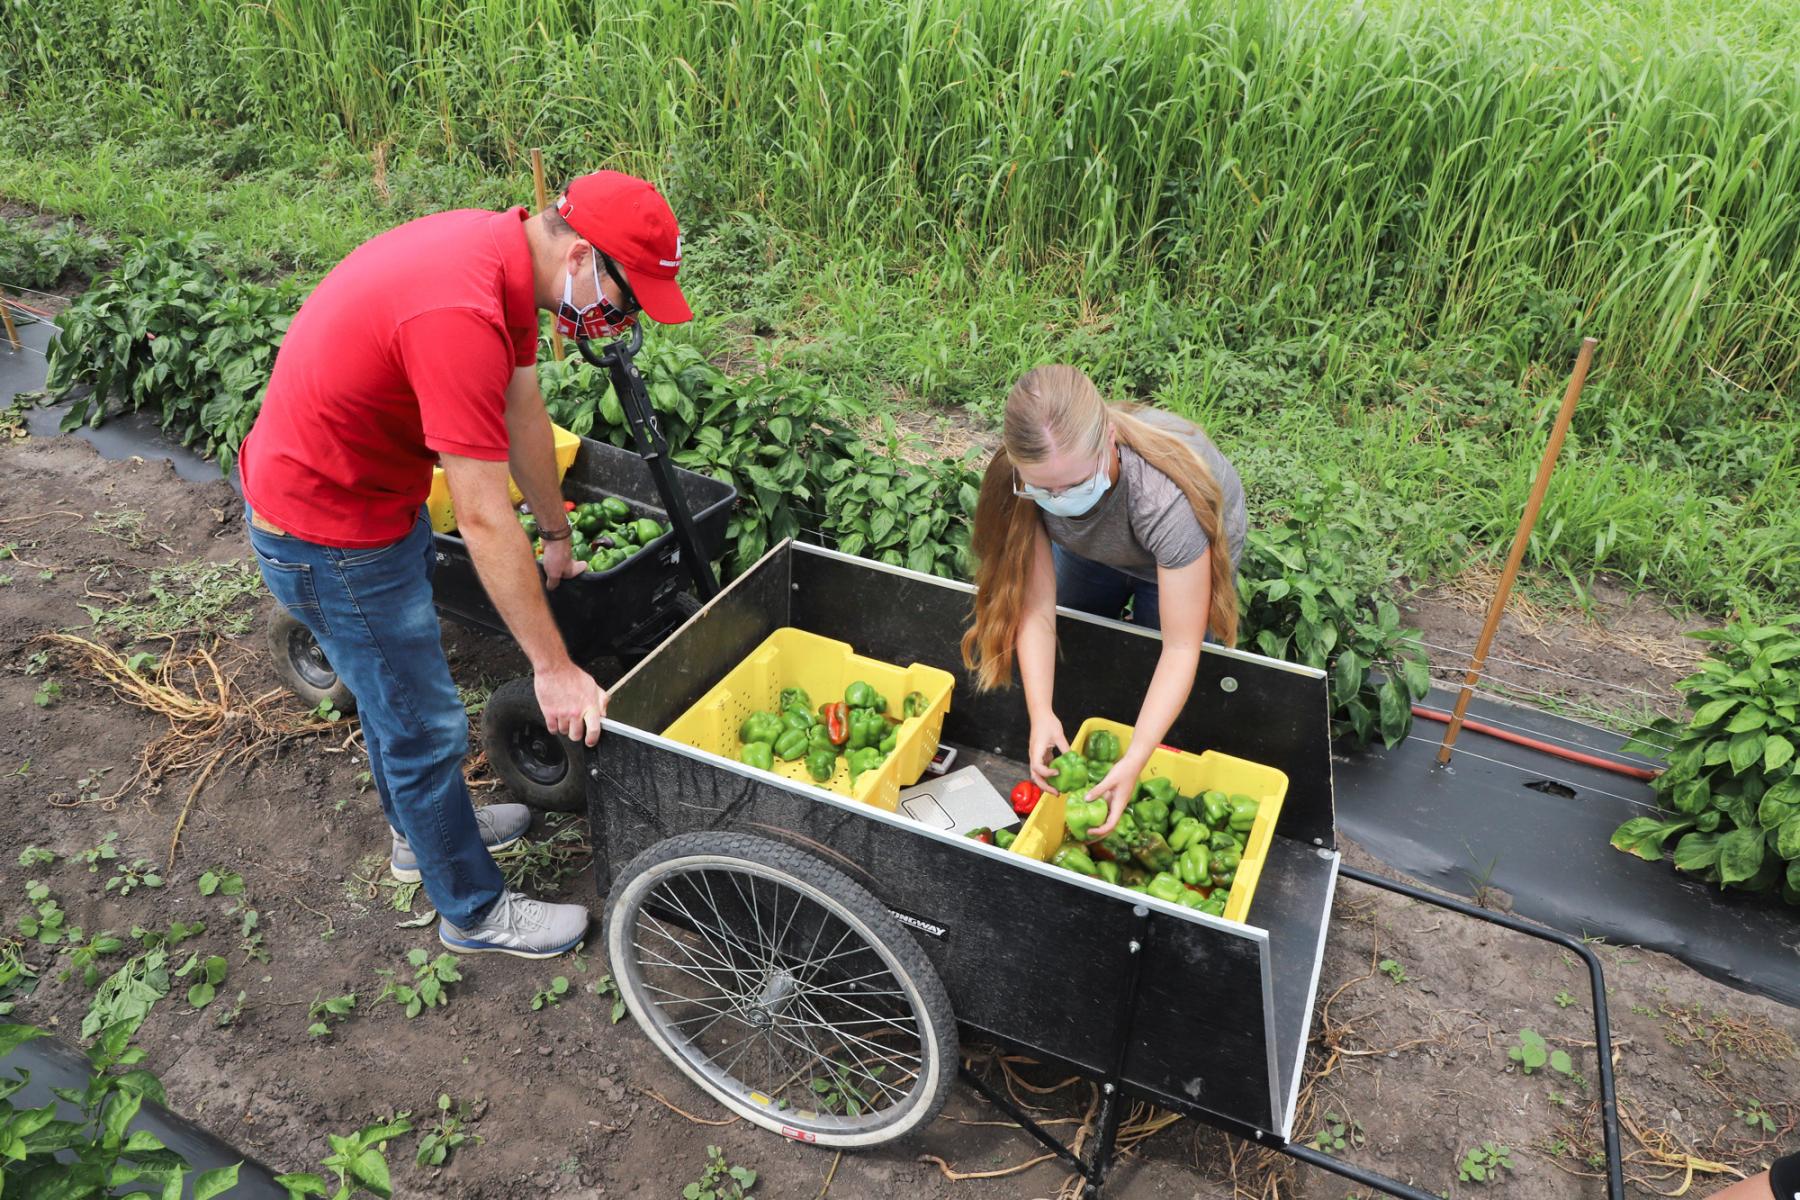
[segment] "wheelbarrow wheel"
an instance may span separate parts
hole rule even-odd
[[[709,831],[674,836],[651,847],[622,869],[609,895],[605,916],[606,950],[624,1000],[651,1041],[697,1084],[742,1118],[790,1138],[829,1147],[856,1148],[886,1143],[918,1130],[938,1114],[956,1073],[958,1042],[953,1010],[942,983],[918,944],[871,893],[838,870],[800,849],[746,834]]]
[[[530,677],[510,681],[493,691],[482,714],[482,744],[495,771],[519,801],[537,810],[562,812],[585,811],[585,785],[583,775],[583,747],[559,735],[551,735],[544,721]]]
[[[315,708],[324,702],[345,715],[356,709],[356,697],[337,675],[310,629],[286,610],[278,607],[267,631],[268,646],[278,675],[284,684],[309,706]]]

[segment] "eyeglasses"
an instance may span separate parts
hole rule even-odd
[[[1103,447],[1094,472],[1080,482],[1060,488],[1052,489],[1041,488],[1021,482],[1016,465],[1012,469],[1012,492],[1015,497],[1024,498],[1032,498],[1059,499],[1077,490],[1088,486],[1104,467],[1107,455],[1111,448],[1110,438],[1108,443]]]
[[[634,315],[642,311],[642,307],[629,286],[621,269],[615,261],[596,247],[595,251],[605,268],[607,273],[619,288],[622,302],[621,314],[626,315]]]

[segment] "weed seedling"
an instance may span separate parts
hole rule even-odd
[[[1391,958],[1380,960],[1377,968],[1385,974],[1397,985],[1408,981],[1412,979],[1400,962]]]
[[[478,1135],[464,1132],[463,1127],[471,1120],[467,1104],[453,1104],[449,1095],[440,1093],[437,1102],[439,1116],[436,1124],[421,1137],[415,1161],[419,1167],[437,1167],[444,1164],[453,1151],[465,1144],[480,1144],[483,1139]]]
[[[748,1196],[757,1179],[756,1171],[728,1164],[719,1147],[708,1145],[707,1150],[707,1162],[698,1179],[685,1185],[681,1193],[683,1200],[741,1200]]]
[[[58,977],[61,982],[79,974],[85,987],[92,988],[97,987],[102,977],[97,962],[100,957],[118,952],[124,947],[124,941],[109,932],[101,932],[85,943],[71,942],[71,951],[68,961]]]
[[[1554,999],[1559,1008],[1566,1009],[1576,1003],[1576,998],[1567,990],[1565,989],[1558,992]]]
[[[221,867],[216,867],[203,873],[198,881],[198,890],[202,896],[209,897],[215,894],[226,896],[233,896],[242,894],[244,890],[244,881],[239,873],[227,871]]]
[[[101,862],[109,862],[117,859],[118,853],[116,845],[117,832],[108,832],[97,846],[79,853],[75,856],[75,860],[86,864],[91,873],[99,873]]]
[[[61,684],[53,679],[47,679],[38,686],[33,698],[36,705],[41,708],[48,708],[54,704],[60,699],[62,692]]]
[[[78,927],[66,927],[66,914],[49,891],[48,885],[32,879],[26,886],[26,897],[34,911],[20,918],[17,923],[18,930],[24,937],[34,939],[44,945],[55,945],[65,940],[78,943],[83,933]]]
[[[223,982],[228,970],[228,962],[223,956],[213,955],[202,960],[196,952],[177,972],[175,976],[185,978],[191,973],[198,973],[197,980],[188,989],[188,1001],[193,1008],[200,1009],[210,1004],[216,996],[217,985]]]
[[[1734,1108],[1735,1115],[1741,1119],[1750,1127],[1760,1129],[1765,1133],[1772,1135],[1778,1131],[1774,1118],[1763,1106],[1759,1099],[1752,1097],[1744,1108]]]
[[[376,971],[387,981],[375,1001],[375,1005],[390,998],[401,1004],[408,1019],[414,1018],[429,1007],[446,1005],[448,985],[462,979],[453,955],[444,952],[432,960],[423,949],[415,948],[408,952],[408,962],[416,969],[412,984],[396,983],[394,971],[384,969]]]
[[[122,1024],[132,1031],[138,1027],[157,1001],[166,996],[171,987],[167,949],[161,945],[139,952],[101,983],[81,1026],[81,1036],[88,1039],[102,1030]]]
[[[1529,1075],[1548,1064],[1559,1073],[1569,1077],[1573,1075],[1572,1061],[1566,1051],[1549,1049],[1544,1039],[1534,1030],[1528,1028],[1519,1030],[1518,1044],[1509,1049],[1509,1058],[1519,1064],[1523,1074]]]
[[[21,852],[18,860],[20,865],[28,868],[36,866],[46,866],[54,863],[57,856],[52,852],[30,844]]]
[[[205,932],[206,927],[203,921],[188,922],[172,921],[167,931],[162,932],[145,929],[139,925],[132,928],[132,936],[141,942],[146,948],[161,947],[172,949],[184,942]]]
[[[534,994],[530,1002],[530,1007],[534,1011],[559,1004],[562,996],[568,992],[569,980],[563,976],[558,976],[553,979],[548,987]]]
[[[335,723],[342,719],[343,713],[327,699],[322,699],[316,707],[311,711],[311,715],[326,723]]]
[[[1328,1110],[1323,1116],[1323,1124],[1312,1140],[1313,1147],[1330,1155],[1352,1147],[1359,1147],[1364,1144],[1365,1136],[1360,1123]]]
[[[610,1017],[611,1023],[617,1024],[627,1013],[627,1008],[614,977],[610,973],[599,976],[589,987],[594,994],[601,996],[609,996],[613,999]]]
[[[874,1107],[873,1098],[842,1065],[833,1064],[828,1079],[813,1078],[808,1084],[819,1105],[825,1112],[855,1117]],[[885,1068],[877,1067],[867,1073],[868,1078],[879,1086],[879,1078]]]
[[[386,1152],[389,1140],[411,1131],[410,1113],[401,1112],[388,1120],[374,1123],[348,1135],[327,1134],[333,1152],[321,1160],[321,1167],[337,1176],[337,1190],[333,1192],[326,1178],[313,1172],[288,1173],[275,1177],[275,1183],[286,1188],[290,1197],[331,1196],[336,1200],[345,1200],[357,1189],[366,1189],[378,1196],[391,1196],[392,1188]]]
[[[1498,1180],[1502,1170],[1513,1170],[1509,1148],[1486,1141],[1479,1146],[1468,1151],[1463,1155],[1458,1165],[1458,1179],[1463,1182],[1491,1183]]]
[[[147,859],[137,858],[128,865],[122,862],[116,865],[114,877],[106,882],[105,891],[117,891],[120,896],[126,896],[139,887],[155,889],[163,887],[163,881],[152,864]]]
[[[346,1020],[356,1005],[356,996],[353,992],[329,998],[317,998],[309,1008],[308,1015],[311,1022],[306,1033],[315,1038],[328,1036],[332,1029],[326,1018],[336,1018],[339,1023]]]

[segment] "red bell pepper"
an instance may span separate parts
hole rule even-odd
[[[1011,804],[1015,813],[1021,816],[1028,816],[1035,808],[1042,796],[1042,788],[1028,780],[1017,783],[1011,793]]]
[[[822,704],[819,708],[822,721],[833,745],[842,747],[847,742],[849,734],[849,711],[847,705],[842,702]]]
[[[565,512],[574,512],[577,506],[576,502],[569,500],[564,501]]]

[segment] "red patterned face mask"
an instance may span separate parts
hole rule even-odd
[[[562,336],[590,339],[604,339],[618,336],[635,324],[638,308],[614,265],[607,259],[608,273],[618,282],[630,308],[624,309],[614,305],[607,299],[600,280],[600,261],[604,256],[596,249],[589,258],[597,302],[580,308],[573,303],[573,271],[566,277],[564,293],[555,316],[555,327]]]

